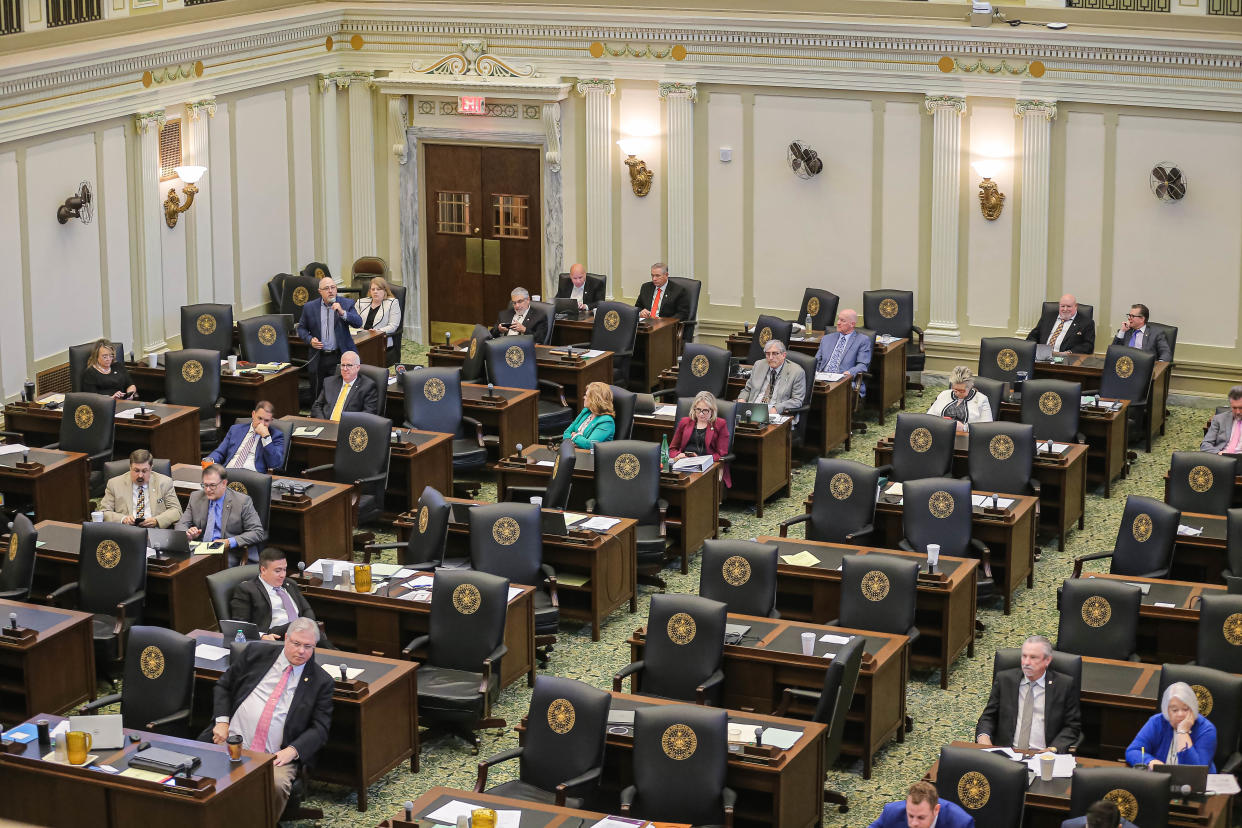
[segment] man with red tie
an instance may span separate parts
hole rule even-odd
[[[246,645],[239,655],[234,650],[229,668],[217,682],[213,692],[215,723],[210,736],[215,744],[224,744],[231,735],[241,735],[244,749],[275,754],[274,770],[275,792],[272,819],[275,826],[283,812],[298,774],[311,768],[318,752],[327,741],[332,717],[333,678],[315,662],[314,653],[319,633],[315,621],[301,616],[289,625],[282,646],[257,642]]]
[[[1200,451],[1222,454],[1242,454],[1242,385],[1233,386],[1228,394],[1230,410],[1217,414],[1213,417],[1200,447]]]
[[[684,322],[690,317],[689,294],[685,289],[669,280],[668,269],[664,262],[651,265],[651,281],[642,286],[635,304],[640,310],[640,318],[658,317],[663,318],[675,318]]]

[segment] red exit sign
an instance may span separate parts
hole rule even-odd
[[[484,114],[485,108],[485,98],[481,96],[459,96],[458,110],[459,114]]]

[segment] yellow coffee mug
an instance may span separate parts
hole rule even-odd
[[[489,808],[474,809],[471,814],[471,824],[472,828],[495,828],[497,817],[496,811]]]
[[[370,564],[359,564],[354,567],[354,579],[356,592],[363,593],[370,593],[372,586],[372,572]]]
[[[80,765],[86,762],[88,753],[92,745],[92,738],[90,733],[81,731],[69,731],[66,735],[66,750],[69,763],[75,765]]]

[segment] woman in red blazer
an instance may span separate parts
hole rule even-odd
[[[717,416],[717,401],[710,392],[704,391],[695,396],[691,409],[691,415],[682,419],[677,425],[670,445],[669,458],[710,454],[717,463],[728,453],[729,437],[728,427],[724,419]],[[726,464],[723,469],[722,479],[726,487],[731,486],[730,470]]]

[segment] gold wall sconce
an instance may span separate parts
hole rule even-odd
[[[1000,162],[993,159],[979,159],[972,164],[982,179],[979,184],[979,197],[981,212],[986,220],[993,221],[999,218],[1003,210],[1005,196],[998,188],[993,179],[1000,167]]]
[[[182,192],[186,197],[186,201],[182,204],[177,194],[175,185],[170,189],[163,205],[166,224],[171,229],[176,227],[179,215],[189,210],[198,191],[196,185],[206,172],[206,167],[200,166],[178,166],[173,169],[178,177],[185,185]]]
[[[644,161],[636,157],[637,153],[641,147],[638,140],[630,138],[621,140],[617,142],[626,158],[624,162],[629,169],[630,178],[633,194],[639,197],[645,197],[650,191],[654,175]]]

